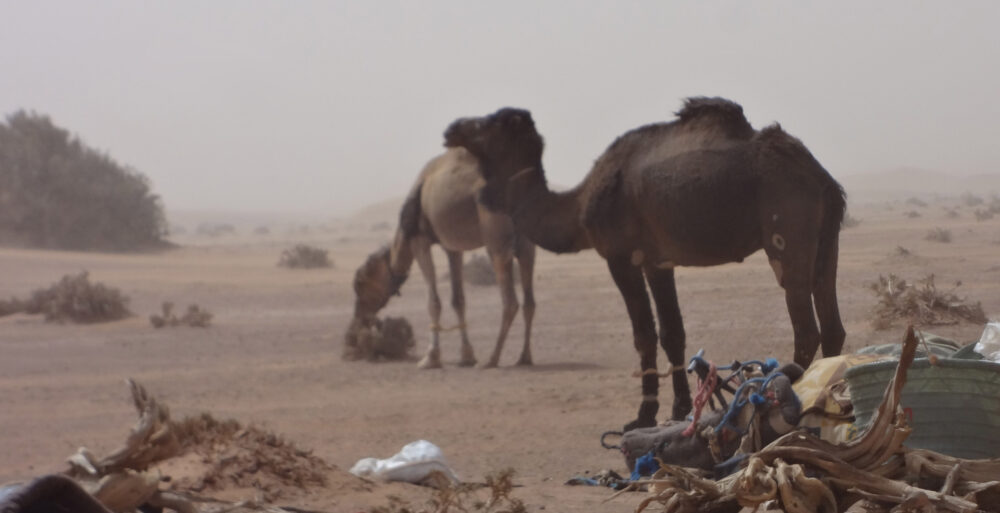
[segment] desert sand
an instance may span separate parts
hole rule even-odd
[[[539,251],[536,279],[537,309],[533,343],[534,367],[513,367],[523,337],[520,316],[515,323],[498,369],[459,368],[457,333],[442,334],[444,370],[419,371],[413,362],[342,362],[342,337],[353,311],[352,276],[363,257],[390,239],[395,203],[389,200],[357,217],[304,226],[275,225],[268,234],[253,235],[253,226],[239,227],[236,234],[212,238],[198,234],[193,225],[175,239],[180,248],[155,254],[106,254],[0,249],[0,297],[23,296],[68,274],[88,269],[91,279],[120,289],[129,296],[134,317],[118,322],[89,325],[54,324],[23,314],[0,318],[0,483],[63,470],[65,458],[84,445],[100,455],[119,446],[135,418],[123,379],[135,378],[169,406],[175,419],[205,411],[220,419],[232,418],[278,433],[340,469],[329,487],[295,491],[279,502],[324,511],[359,511],[388,505],[395,496],[419,508],[430,495],[429,489],[405,484],[366,484],[345,473],[361,457],[389,457],[410,441],[426,438],[441,447],[457,475],[470,482],[507,467],[516,471],[514,496],[524,501],[529,511],[632,511],[645,495],[633,492],[606,504],[609,488],[564,486],[566,479],[610,468],[625,473],[622,455],[599,447],[599,435],[634,418],[640,396],[639,381],[630,376],[638,367],[625,308],[601,258],[592,252],[561,256]],[[904,324],[876,332],[869,320],[877,300],[866,284],[890,272],[912,281],[933,273],[939,288],[948,289],[961,282],[955,293],[981,303],[988,317],[1000,319],[1000,216],[979,222],[959,197],[927,197],[923,208],[900,199],[851,203],[849,214],[861,224],[842,230],[838,288],[849,352],[874,343],[899,342]],[[718,362],[773,356],[784,362],[792,360],[792,334],[781,292],[761,252],[741,264],[677,270],[677,286],[688,338],[688,355],[704,347],[707,357]],[[496,287],[467,286],[468,326],[480,362],[488,356],[498,330],[500,299]],[[415,268],[401,295],[382,314],[409,318],[417,334],[416,357],[427,345],[426,287]],[[148,319],[163,301],[200,304],[216,315],[210,328],[152,328]],[[281,251],[300,241],[326,248],[335,262],[333,269],[293,270],[276,267]],[[967,343],[978,338],[983,325],[963,324],[925,327],[929,331]],[[444,254],[434,250],[443,298],[449,298]],[[939,227],[952,232],[950,244],[925,240],[928,230]],[[661,388],[661,421],[672,402],[668,383]],[[455,324],[446,299],[444,324]],[[253,489],[229,493],[232,497],[253,496]]]

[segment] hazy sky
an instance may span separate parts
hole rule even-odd
[[[552,183],[574,186],[616,135],[642,124],[671,119],[684,96],[721,95],[741,103],[755,127],[777,121],[802,140],[836,177],[910,165],[964,174],[1000,172],[1000,2],[773,2],[409,1],[308,2],[294,1],[0,1],[0,112],[6,115],[23,108],[50,115],[53,121],[149,177],[169,209],[293,211],[346,215],[368,203],[405,194],[422,165],[441,150],[442,130],[456,117],[485,114],[506,105],[531,109],[548,146],[543,160]]]

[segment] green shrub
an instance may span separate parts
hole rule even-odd
[[[163,209],[158,196],[152,193],[147,179],[137,171],[119,164],[106,154],[88,147],[67,131],[54,125],[47,116],[19,111],[7,117],[6,123],[0,123],[0,243],[32,247],[59,249],[120,251],[156,248],[168,245],[163,239],[167,232]]]

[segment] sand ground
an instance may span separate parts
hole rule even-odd
[[[638,366],[624,305],[601,260],[594,252],[559,256],[540,251],[536,276],[537,312],[532,346],[535,367],[514,367],[522,341],[523,322],[517,318],[498,369],[458,368],[458,334],[443,334],[444,370],[419,371],[412,362],[373,363],[341,361],[342,338],[353,309],[352,276],[366,254],[390,238],[392,232],[355,219],[304,232],[207,238],[192,233],[178,238],[181,248],[157,254],[123,255],[0,249],[0,297],[23,296],[68,274],[88,269],[92,279],[119,288],[130,297],[135,318],[90,326],[50,324],[35,316],[17,315],[0,319],[0,483],[63,469],[65,458],[83,445],[100,454],[118,447],[135,419],[122,380],[132,376],[169,405],[175,418],[204,411],[272,429],[344,470],[365,456],[388,457],[409,442],[423,438],[439,445],[455,470],[463,479],[480,482],[485,474],[508,467],[516,470],[514,496],[525,501],[530,511],[632,511],[643,495],[631,494],[604,505],[609,489],[564,486],[570,477],[607,468],[625,472],[622,455],[599,447],[598,436],[634,418],[639,399],[639,381],[629,376]],[[876,300],[865,284],[890,271],[910,280],[934,273],[941,289],[962,281],[957,293],[981,302],[990,318],[1000,317],[1000,217],[980,222],[955,198],[920,207],[900,202],[852,206],[851,214],[862,224],[842,231],[839,284],[841,310],[848,335],[846,350],[900,339],[903,326],[875,332],[868,319]],[[688,337],[688,354],[702,348],[718,362],[771,356],[790,361],[792,334],[782,295],[764,258],[759,253],[741,264],[677,271],[678,289]],[[365,487],[342,486],[304,491],[295,504],[327,511],[355,511],[388,504],[391,495],[419,503],[430,495],[425,488],[394,484]],[[496,287],[467,287],[469,333],[481,362],[489,355],[498,329],[500,299]],[[419,354],[427,345],[426,287],[415,268],[400,297],[393,300],[384,314],[408,317],[416,329]],[[182,307],[193,301],[216,314],[211,328],[153,329],[147,319],[167,299]],[[297,241],[326,247],[335,261],[334,269],[294,271],[276,267],[280,252]],[[978,339],[982,325],[964,324],[927,329],[965,342]],[[929,228],[950,229],[953,243],[925,241]],[[661,393],[661,418],[672,399],[667,385]],[[437,252],[438,274],[444,276],[446,260]],[[438,283],[447,306],[449,294],[446,279]],[[908,248],[914,257],[895,256],[897,246]],[[946,217],[945,207],[957,207],[958,218]],[[444,322],[452,325],[455,318],[446,305]]]

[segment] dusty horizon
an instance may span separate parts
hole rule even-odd
[[[0,36],[0,115],[28,109],[50,116],[55,123],[148,177],[169,212],[194,211],[310,213],[342,218],[379,201],[404,195],[424,163],[441,151],[441,132],[456,117],[485,114],[507,104],[531,109],[547,145],[544,161],[550,182],[569,187],[581,181],[594,159],[620,134],[639,125],[670,120],[685,96],[724,96],[742,104],[750,122],[759,128],[776,121],[805,144],[837,179],[914,167],[955,177],[1000,174],[1000,147],[991,140],[1000,127],[1000,73],[986,65],[1000,54],[1000,37],[990,24],[1000,13],[1000,3],[972,2],[955,7],[905,2],[808,5],[786,2],[765,5],[636,2],[627,5],[596,2],[570,12],[558,6],[525,3],[485,6],[441,1],[417,6],[405,3],[134,3],[107,1],[88,5],[61,2],[7,3],[3,10],[13,22]]]

